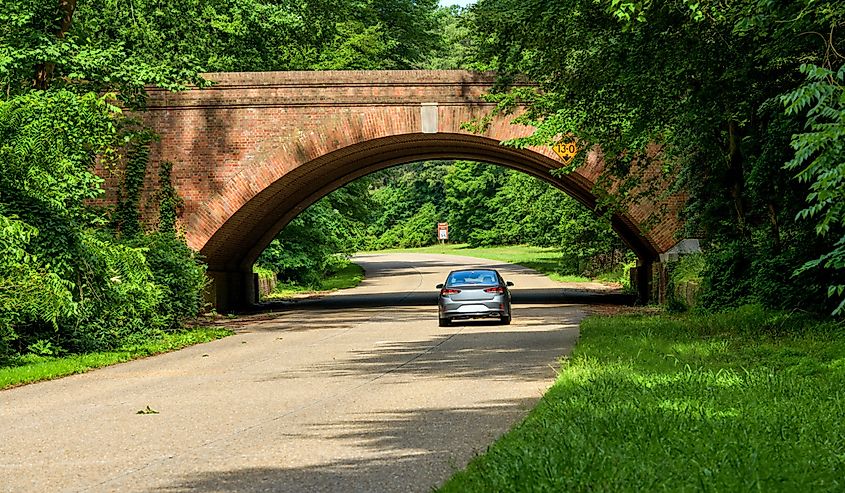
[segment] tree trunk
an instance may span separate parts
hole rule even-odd
[[[732,120],[728,122],[728,156],[729,158],[727,175],[730,195],[732,200],[736,216],[738,229],[741,236],[746,236],[747,231],[745,219],[745,210],[743,197],[744,191],[744,175],[742,159],[743,159],[740,147],[741,138],[739,126],[736,121]]]
[[[58,8],[61,15],[59,22],[54,33],[57,38],[63,39],[70,27],[77,2],[77,0],[58,0]],[[35,88],[44,90],[48,87],[55,68],[55,62],[45,61],[36,66],[34,86]]]
[[[780,253],[781,249],[781,237],[777,213],[775,206],[772,202],[768,202],[768,212],[769,218],[772,228],[772,236],[775,252]]]

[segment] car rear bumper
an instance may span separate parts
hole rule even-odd
[[[448,303],[441,302],[439,306],[439,318],[460,319],[477,318],[498,317],[507,316],[510,308],[509,304],[498,301],[489,301],[485,302],[480,301],[476,302]]]

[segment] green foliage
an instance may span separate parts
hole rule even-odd
[[[515,121],[537,127],[534,135],[507,143],[512,146],[547,145],[563,137],[576,138],[582,148],[599,150],[607,168],[595,192],[609,211],[641,199],[659,198],[664,191],[655,187],[661,182],[642,174],[648,163],[660,164],[675,190],[684,189],[689,195],[685,216],[689,236],[706,237],[704,245],[714,263],[709,265],[705,289],[719,289],[704,298],[718,306],[730,306],[751,299],[780,306],[784,298],[762,294],[777,286],[777,292],[798,291],[804,299],[822,299],[828,290],[839,291],[841,274],[828,272],[827,283],[780,276],[833,249],[842,232],[794,246],[788,243],[804,236],[811,228],[797,216],[808,188],[782,169],[785,162],[818,156],[819,170],[830,170],[842,139],[835,139],[842,84],[830,84],[842,61],[836,48],[845,16],[845,4],[840,0],[828,2],[752,0],[732,2],[635,2],[578,0],[526,2],[511,0],[481,0],[471,10],[472,31],[481,61],[493,65],[505,84],[521,73],[540,85],[539,90],[519,88],[492,96],[503,113],[523,105],[525,109]],[[792,157],[789,152],[790,137],[799,133],[807,106],[818,108],[806,117],[821,125],[793,141],[799,152]],[[834,194],[836,171],[808,193],[820,193],[818,207]],[[805,89],[791,94],[802,85],[799,66],[813,63],[829,72],[812,72],[821,79],[808,82]],[[798,118],[783,115],[782,94],[786,101]],[[587,152],[581,152],[570,169],[582,164]],[[805,177],[822,178],[811,168]],[[607,185],[617,180],[620,185],[615,191]],[[825,309],[823,301],[812,309]]]
[[[108,234],[85,230],[82,235],[78,259],[79,263],[78,280],[75,287],[78,291],[79,316],[61,321],[59,337],[67,343],[65,349],[74,352],[111,349],[116,347],[132,334],[148,334],[166,327],[164,318],[158,309],[165,301],[163,289],[155,283],[142,249],[114,242]]]
[[[143,103],[143,87],[150,83],[173,89],[199,80],[195,63],[170,57],[172,50],[150,51],[140,44],[126,43],[129,32],[104,20],[123,8],[113,3],[99,4],[68,2],[45,3],[13,1],[0,6],[0,79],[5,90],[0,105],[0,210],[3,252],[0,300],[0,359],[28,352],[60,354],[64,352],[114,348],[129,339],[176,327],[177,322],[197,313],[197,300],[203,272],[182,241],[143,237],[137,209],[148,158],[147,145],[154,137],[125,118],[116,100],[131,108]],[[103,194],[94,168],[125,174],[124,193],[111,219],[93,202]],[[124,237],[147,245],[142,248],[116,238],[106,225],[112,222]]]
[[[453,163],[443,162],[416,163],[382,172],[374,181],[373,200],[379,205],[378,214],[369,231],[375,238],[368,246],[375,249],[425,246],[435,242],[435,223],[448,221],[450,230],[450,242],[468,242],[472,247],[523,244],[557,248],[568,260],[567,274],[580,274],[586,270],[595,273],[611,270],[620,262],[624,246],[606,222],[565,194],[548,183],[520,172],[482,163],[459,161]],[[610,266],[599,262],[606,257]]]
[[[374,175],[371,196],[375,210],[368,233],[372,238],[366,247],[376,249],[391,248],[410,244],[403,238],[404,226],[426,203],[433,204],[438,214],[434,223],[422,226],[423,231],[432,235],[422,243],[417,240],[416,244],[430,244],[437,240],[434,236],[436,223],[446,220],[445,207],[446,190],[444,181],[451,168],[451,163],[434,161],[423,163],[414,163],[389,169]]]
[[[608,223],[564,193],[547,183],[523,173],[508,171],[504,181],[486,208],[490,216],[487,220],[488,229],[475,229],[470,235],[470,243],[476,245],[515,244],[528,244],[536,246],[553,246],[559,248],[564,255],[582,260],[597,258],[625,248]]]
[[[150,85],[176,90],[191,84],[205,85],[199,73],[206,71],[248,71],[330,69],[408,69],[420,66],[430,53],[441,46],[439,7],[436,0],[363,0],[337,3],[319,0],[181,0],[165,3],[149,0],[134,0],[128,4],[109,0],[61,3],[70,8],[70,24],[60,22],[64,14],[59,3],[12,0],[0,5],[0,85],[11,94],[29,91],[35,73],[45,68],[50,84],[83,91],[115,90],[131,107],[144,106],[144,86]]]
[[[411,248],[420,247],[432,244],[436,241],[436,226],[440,217],[435,207],[431,202],[427,202],[413,215],[409,218],[394,226],[382,235],[377,244],[386,247],[397,246],[401,248]]]
[[[132,246],[143,249],[146,263],[156,284],[162,291],[163,297],[157,308],[158,317],[162,319],[162,328],[166,330],[177,330],[185,322],[199,315],[203,306],[203,294],[207,284],[207,278],[205,274],[205,266],[200,260],[197,254],[187,246],[184,239],[171,232],[159,231],[136,237],[129,241]]]
[[[176,192],[171,179],[172,168],[173,164],[168,161],[162,161],[159,165],[159,179],[157,197],[159,205],[158,231],[164,233],[176,234],[176,224],[180,209],[183,205],[183,200]]]
[[[149,161],[149,145],[153,138],[151,132],[141,131],[127,137],[128,141],[125,147],[124,157],[124,163],[121,169],[121,188],[118,190],[115,209],[111,216],[113,229],[123,236],[130,237],[136,236],[142,232],[142,227],[139,206]],[[168,169],[166,165],[162,169]]]
[[[85,201],[98,196],[100,179],[90,171],[95,154],[102,153],[106,158],[115,134],[114,118],[118,111],[108,101],[110,97],[93,94],[79,95],[60,89],[54,92],[36,92],[19,95],[0,102],[0,205],[2,258],[0,304],[0,360],[38,340],[53,338],[63,320],[80,316],[83,308],[77,289],[83,230],[99,222],[99,218],[85,206]]]
[[[457,242],[467,242],[474,244],[471,234],[489,229],[494,225],[490,216],[494,212],[491,200],[495,195],[497,190],[502,187],[506,176],[506,168],[473,162],[458,161],[452,167],[444,178],[444,185],[446,189],[445,205],[450,226],[450,239]]]
[[[96,220],[86,207],[85,201],[99,196],[101,179],[92,172],[94,155],[103,155],[105,160],[111,156],[116,134],[115,119],[120,111],[110,103],[111,96],[88,93],[80,96],[68,91],[60,90],[52,92],[33,92],[0,102],[0,202],[27,222],[37,225],[42,233],[39,240],[58,241],[51,234],[64,227],[58,223],[89,224]],[[66,245],[56,245],[52,258],[59,258]]]
[[[279,281],[288,282],[311,287],[318,287],[325,276],[334,272],[346,265],[348,255],[361,249],[364,236],[364,220],[369,214],[366,197],[366,182],[358,182],[336,192],[317,202],[293,220],[273,241],[261,255],[257,265],[277,272]]]
[[[37,86],[50,86],[94,94],[106,90],[115,90],[126,103],[142,104],[144,86],[149,84],[173,89],[183,87],[187,83],[201,83],[199,61],[188,52],[180,52],[174,44],[175,39],[185,39],[198,31],[185,31],[186,24],[174,25],[174,21],[188,22],[191,18],[190,2],[169,3],[165,6],[136,0],[128,6],[114,1],[58,2],[37,2],[26,0],[3,2],[0,13],[0,79],[8,94],[28,93],[35,77]],[[66,26],[61,20],[66,14],[68,22]]]
[[[845,341],[842,324],[817,321],[803,314],[766,311],[753,305],[726,313],[701,316],[638,315],[617,317],[591,317],[582,322],[580,340],[571,358],[564,361],[557,381],[527,418],[445,484],[441,491],[665,491],[801,491],[841,491],[843,458],[839,452],[845,444],[845,426],[834,411],[844,405],[841,389],[845,382]]]
[[[129,167],[134,180],[127,182],[128,196],[119,209],[124,236],[138,237],[144,248],[120,242],[105,228],[106,218],[88,202],[100,196],[101,179],[94,174],[95,157],[106,169],[118,161],[120,136],[136,139],[121,130],[121,112],[110,103],[112,96],[59,90],[25,92],[0,103],[0,216],[2,220],[2,287],[0,291],[0,357],[9,357],[16,353],[50,348],[56,352],[112,349],[128,337],[176,327],[177,322],[197,314],[204,273],[182,241],[141,235],[136,203],[146,167],[146,153],[144,145],[130,146]]]
[[[807,82],[782,98],[788,114],[795,115],[806,112],[806,123],[807,131],[793,136],[791,144],[795,152],[794,158],[786,164],[786,169],[798,171],[798,180],[811,183],[807,201],[809,205],[798,213],[799,218],[816,220],[815,229],[820,236],[839,236],[833,250],[807,263],[795,273],[799,275],[807,269],[822,266],[829,269],[845,270],[845,64],[835,73],[827,68],[804,64],[801,69],[807,76]],[[842,298],[834,313],[843,313],[845,309],[845,283],[828,285],[828,296]]]
[[[436,13],[438,28],[438,32],[441,36],[441,40],[423,63],[423,68],[430,70],[455,70],[459,69],[474,70],[485,70],[489,67],[477,61],[476,48],[472,41],[471,26],[468,19],[472,13],[457,6],[450,7],[442,8]]]
[[[59,318],[73,315],[77,308],[71,293],[72,284],[60,278],[35,256],[27,251],[31,238],[37,234],[37,230],[21,221],[3,215],[0,207],[0,364],[13,353],[12,344],[18,337],[18,327],[40,321],[54,326]]]

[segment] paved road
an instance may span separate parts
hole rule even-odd
[[[583,312],[577,305],[556,305],[543,298],[560,293],[561,286],[518,266],[499,266],[506,279],[544,303],[515,305],[513,324],[507,327],[479,321],[439,329],[434,305],[412,306],[414,299],[428,299],[450,269],[485,262],[463,257],[432,255],[366,255],[355,260],[366,268],[367,278],[357,289],[272,313],[257,314],[230,321],[237,331],[235,336],[175,352],[62,379],[0,392],[0,491],[199,491],[203,492],[254,491],[430,491],[525,415],[553,380],[557,359],[571,350]],[[135,414],[148,405],[160,414]]]

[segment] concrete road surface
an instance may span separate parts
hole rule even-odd
[[[206,492],[308,491],[367,492],[380,491],[425,492],[439,485],[523,417],[553,381],[559,358],[572,349],[583,312],[577,305],[553,304],[562,286],[519,266],[498,265],[505,278],[515,283],[514,293],[531,292],[538,303],[515,305],[513,325],[500,326],[490,322],[471,322],[438,328],[434,288],[452,268],[484,265],[485,261],[452,255],[361,255],[355,260],[366,269],[367,278],[358,288],[317,301],[288,306],[279,312],[250,315],[227,322],[238,331],[234,336],[167,354],[61,379],[0,392],[0,491],[25,492],[61,491]],[[148,406],[159,414],[135,414]]]

